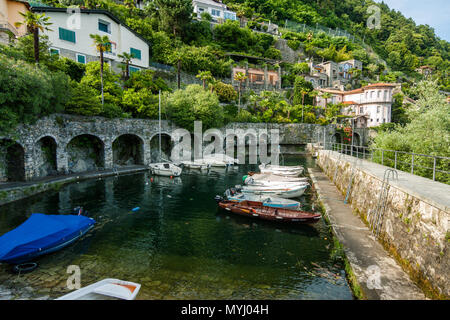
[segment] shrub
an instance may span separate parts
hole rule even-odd
[[[164,99],[164,106],[165,112],[168,118],[178,125],[191,131],[194,129],[194,121],[198,120],[202,121],[204,129],[221,127],[223,124],[223,108],[220,106],[218,98],[216,94],[208,90],[204,90],[201,85],[194,84],[188,86],[183,90],[179,90],[167,95]]]
[[[234,101],[238,98],[238,94],[232,85],[223,83],[223,82],[218,81],[214,86],[214,92],[216,93],[218,97],[220,102],[230,102]]]
[[[295,51],[298,50],[301,44],[302,43],[298,40],[288,40],[287,43],[288,47],[292,48],[291,49]]]

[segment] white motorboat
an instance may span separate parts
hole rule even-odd
[[[204,155],[202,161],[209,164],[214,167],[224,167],[231,166],[237,164],[239,164],[239,160],[226,155],[227,154],[218,153],[214,153],[216,154]]]
[[[182,161],[181,164],[187,168],[191,169],[195,169],[206,170],[210,168],[211,166],[211,165],[202,161]]]
[[[304,169],[302,166],[281,166],[269,165],[262,163],[259,167],[261,173],[265,173],[277,175],[296,177],[302,174]]]
[[[297,201],[277,197],[261,195],[248,193],[238,193],[233,189],[226,189],[225,195],[227,200],[240,202],[243,201],[252,201],[261,202],[265,206],[277,208],[284,208],[294,210],[299,210],[301,207],[301,203]]]
[[[169,162],[162,162],[160,163],[155,163],[149,164],[152,174],[164,176],[171,176],[176,177],[181,175],[182,170],[183,169]]]
[[[240,189],[242,193],[250,193],[259,195],[270,196],[274,196],[284,198],[291,198],[300,197],[305,191],[309,185],[308,183],[297,185],[287,185],[283,186],[279,185],[273,186],[236,186],[238,190]]]
[[[92,284],[69,293],[56,299],[57,300],[134,300],[139,292],[141,285],[137,283],[115,279],[105,279]]]
[[[308,178],[304,177],[289,177],[277,175],[267,174],[255,174],[251,175],[247,175],[243,176],[243,181],[245,185],[271,185],[285,183],[304,183],[308,181]]]

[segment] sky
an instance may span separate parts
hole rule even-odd
[[[417,25],[423,24],[427,24],[435,30],[435,34],[440,38],[450,42],[450,0],[382,0],[392,9],[394,9],[401,12],[405,17],[410,18],[410,17],[415,21]],[[381,0],[375,0],[380,3],[383,1]]]

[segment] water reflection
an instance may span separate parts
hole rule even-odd
[[[9,231],[24,221],[33,212],[68,214],[75,206],[83,206],[98,223],[89,235],[66,249],[39,259],[39,268],[30,274],[22,275],[13,286],[19,288],[30,286],[35,288],[35,297],[43,294],[53,298],[65,293],[66,269],[68,265],[78,264],[82,271],[82,286],[109,277],[115,277],[142,283],[139,299],[351,299],[350,290],[343,276],[339,276],[343,271],[343,266],[335,263],[330,255],[332,245],[327,227],[323,222],[310,226],[295,226],[272,223],[224,213],[218,210],[213,198],[217,194],[222,194],[227,187],[242,183],[242,175],[258,167],[247,165],[230,170],[219,168],[205,172],[197,170],[185,170],[181,177],[174,178],[154,176],[144,173],[86,181],[65,186],[58,192],[49,192],[0,207],[0,234]],[[0,283],[17,280],[5,265],[0,265]],[[309,198],[306,194],[301,200],[308,206]],[[136,207],[141,207],[138,211],[131,211]]]

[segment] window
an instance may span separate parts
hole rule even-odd
[[[220,17],[221,15],[221,11],[219,10],[211,9],[211,12],[213,16],[215,16]]]
[[[361,115],[364,111],[364,108],[362,107],[360,107],[360,113]]]
[[[377,98],[380,98],[381,96],[381,90],[378,90],[377,93]]]
[[[130,53],[133,57],[133,58],[141,60],[141,50],[136,49],[134,48],[130,48]]]
[[[135,72],[142,70],[138,67],[129,66],[129,71],[130,75]]]
[[[60,54],[60,50],[55,48],[50,48],[50,54],[53,55],[58,55]]]
[[[86,56],[81,54],[76,54],[77,60],[77,62],[84,64],[86,64]]]
[[[99,30],[107,33],[111,33],[110,23],[107,22],[102,20],[99,20],[98,23],[98,28]]]
[[[69,30],[59,27],[59,39],[71,42],[76,43],[76,41],[75,32],[70,30]]]
[[[377,106],[377,113],[380,113],[380,106]]]

